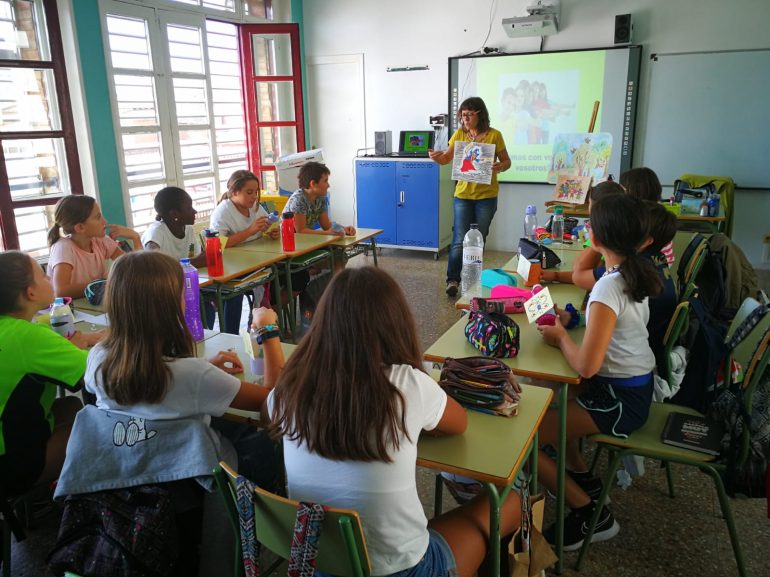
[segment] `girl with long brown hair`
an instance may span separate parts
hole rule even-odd
[[[424,371],[414,321],[403,293],[393,278],[376,267],[346,269],[335,276],[322,297],[310,329],[293,354],[268,399],[272,431],[283,438],[289,495],[295,499],[354,509],[361,515],[374,575],[389,575],[411,569],[410,576],[458,574],[465,577],[476,573],[486,553],[489,530],[489,504],[485,495],[428,522],[423,512],[416,489],[416,444],[422,431],[440,435],[463,434],[468,420],[461,406],[447,395]],[[521,516],[518,495],[511,494],[503,506],[501,533],[511,533]]]
[[[230,373],[241,373],[243,369],[236,353],[220,352],[209,360],[196,358],[194,341],[184,320],[183,270],[176,260],[155,250],[128,254],[117,261],[110,272],[105,297],[105,305],[110,321],[109,336],[90,352],[85,378],[87,390],[96,395],[96,407],[148,419],[172,419],[197,418],[235,440],[231,426],[211,418],[220,416],[230,407],[259,411],[273,385],[282,363],[276,355],[265,375],[264,386],[241,381]],[[247,459],[253,466],[237,465],[244,474],[262,486],[273,488],[280,466],[275,444],[263,434],[243,437],[242,431],[236,431],[237,441],[233,443],[240,459]],[[278,318],[271,309],[260,309],[254,312],[256,323],[275,324]],[[265,354],[269,358],[281,352],[278,338],[264,341]],[[252,454],[266,455],[262,462],[253,463]]]

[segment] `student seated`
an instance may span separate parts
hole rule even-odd
[[[294,213],[295,229],[297,233],[334,235],[341,236],[352,236],[356,234],[354,226],[333,226],[328,215],[328,196],[330,171],[326,165],[311,161],[301,167],[298,176],[299,189],[292,194],[285,206],[284,211]]]
[[[446,394],[423,369],[420,344],[408,303],[398,284],[385,272],[373,267],[349,268],[334,276],[321,299],[311,327],[297,347],[267,400],[272,432],[282,437],[290,498],[356,510],[361,518],[374,575],[475,575],[485,556],[489,533],[489,501],[485,494],[450,512],[427,521],[417,493],[416,480],[417,441],[422,432],[435,435],[456,435],[464,433],[468,421],[464,409]],[[501,535],[510,534],[520,523],[521,503],[515,490],[503,503],[501,515]]]
[[[210,227],[227,239],[225,247],[233,247],[262,237],[270,227],[267,211],[260,205],[260,182],[255,174],[247,170],[238,170],[231,175],[227,184],[227,190],[222,196],[211,217]],[[238,335],[243,304],[243,295],[224,301],[224,322],[220,319],[221,331]],[[262,302],[264,290],[261,286],[254,290],[254,303]],[[269,235],[273,239],[278,238],[279,231],[276,227]]]
[[[659,203],[662,197],[662,187],[656,174],[652,169],[645,167],[639,167],[624,172],[620,177],[620,184],[625,188],[626,192],[643,200]],[[661,247],[661,251],[666,258],[668,265],[673,266],[675,260],[672,241]]]
[[[74,417],[82,405],[76,396],[56,398],[57,386],[73,391],[79,390],[86,367],[86,349],[102,337],[101,333],[88,335],[77,332],[69,340],[53,331],[48,324],[31,322],[37,313],[51,304],[54,299],[53,287],[35,260],[23,252],[7,251],[0,254],[0,349],[0,486],[10,495],[22,492],[37,484],[46,484],[56,479],[64,461],[65,449]]]
[[[245,425],[217,420],[229,407],[259,411],[281,368],[280,361],[273,363],[265,373],[264,386],[241,381],[232,375],[243,371],[239,357],[233,352],[219,352],[208,360],[195,357],[195,344],[184,320],[183,270],[177,261],[157,251],[144,251],[126,255],[115,263],[108,279],[105,301],[110,321],[109,335],[90,352],[85,379],[86,389],[96,396],[96,407],[138,418],[164,420],[195,418],[219,430],[224,444],[231,440],[240,461],[235,465],[242,473],[265,488],[272,488],[281,469],[277,446],[263,433]],[[259,309],[256,313],[257,321],[266,325],[276,325],[277,316],[271,309]],[[281,345],[276,337],[263,344],[266,356],[274,355]],[[264,456],[263,462],[254,462],[253,455]]]
[[[94,198],[83,195],[70,195],[60,199],[55,208],[55,221],[48,233],[48,243],[51,248],[48,266],[48,275],[52,280],[56,296],[63,297],[82,298],[87,285],[95,280],[107,278],[107,261],[116,259],[125,253],[115,239],[124,238],[131,239],[134,249],[141,248],[141,239],[135,231],[126,227],[107,223],[102,214],[99,205]],[[61,237],[62,230],[67,237]],[[104,235],[109,228],[109,235]]]
[[[623,438],[646,423],[652,398],[655,358],[649,346],[646,327],[649,317],[648,298],[660,294],[661,282],[653,263],[639,252],[649,240],[649,212],[642,201],[629,195],[612,194],[597,201],[592,205],[590,234],[591,245],[604,259],[606,270],[591,292],[586,310],[586,330],[581,344],[576,344],[564,328],[576,326],[574,315],[560,316],[561,321],[555,325],[537,327],[546,343],[560,349],[569,365],[585,379],[577,398],[568,401],[567,416],[568,466],[573,467],[566,480],[565,499],[571,511],[564,521],[564,550],[569,551],[580,549],[584,539],[583,529],[595,510],[596,504],[591,497],[601,492],[601,482],[588,473],[588,469],[574,443],[576,439],[599,432]],[[559,416],[557,408],[547,411],[539,430],[539,443],[556,445],[559,433]],[[619,527],[608,507],[603,506],[592,541],[609,540],[618,533]],[[540,478],[547,489],[557,491],[557,463],[541,450],[538,460]],[[543,533],[551,543],[555,543],[555,529],[551,527]]]
[[[192,197],[184,190],[177,187],[166,187],[157,192],[154,199],[154,208],[156,212],[155,222],[151,223],[141,237],[142,246],[147,250],[159,250],[177,260],[188,257],[194,267],[206,267],[206,258],[205,253],[200,251],[200,241],[195,233],[193,226],[197,212],[193,206]]]

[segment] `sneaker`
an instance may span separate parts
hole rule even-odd
[[[588,530],[595,504],[580,509],[571,511],[569,515],[565,518],[563,547],[565,551],[575,551],[581,548]],[[607,506],[602,508],[591,542],[594,543],[608,540],[618,534],[620,527]],[[550,544],[556,546],[556,522],[544,531],[544,535]]]
[[[457,296],[459,284],[458,281],[450,280],[446,284],[446,293],[449,297],[453,297]]]
[[[567,475],[575,481],[586,494],[590,497],[592,501],[597,501],[603,489],[603,482],[599,478],[592,476],[588,472],[578,473],[568,470],[567,471]],[[610,504],[609,495],[608,495],[606,504]]]

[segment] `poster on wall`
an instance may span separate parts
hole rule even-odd
[[[592,177],[594,182],[601,182],[607,178],[612,150],[613,139],[611,133],[561,133],[554,138],[551,167],[548,176],[548,182],[553,184],[557,182],[559,175],[583,177]]]
[[[485,184],[490,184],[492,179],[492,167],[495,156],[495,145],[483,143],[456,141],[454,145],[454,154],[452,166],[452,180]]]

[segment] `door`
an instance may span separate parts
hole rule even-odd
[[[356,196],[358,211],[358,228],[375,228],[382,229],[383,233],[377,237],[377,244],[382,245],[397,245],[396,171],[395,162],[361,159],[356,161]]]
[[[312,57],[308,59],[308,111],[311,148],[322,148],[324,161],[330,169],[330,217],[344,225],[352,224],[363,228],[359,208],[358,222],[354,211],[355,187],[353,161],[359,150],[366,146],[363,54]]]
[[[406,162],[396,162],[396,185],[399,198],[397,205],[397,244],[406,247],[438,248],[438,165],[434,162]]]

